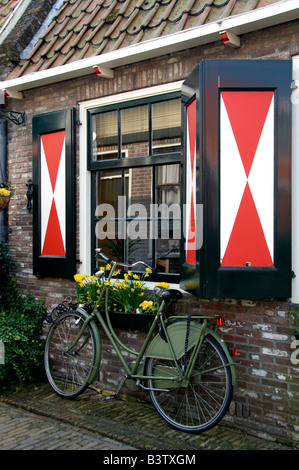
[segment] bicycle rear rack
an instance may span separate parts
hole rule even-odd
[[[74,306],[74,304],[72,304],[72,299],[71,297],[67,297],[63,302],[59,304],[53,309],[51,313],[47,315],[46,320],[49,323],[56,323],[57,318],[62,314],[67,311],[72,309]]]

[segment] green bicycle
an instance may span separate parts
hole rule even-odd
[[[45,369],[48,381],[57,394],[64,398],[75,398],[95,381],[101,362],[101,338],[99,332],[98,323],[102,326],[121,362],[125,372],[117,391],[116,396],[125,381],[139,389],[147,390],[154,406],[158,413],[169,425],[178,430],[190,433],[199,433],[207,430],[214,426],[223,418],[230,404],[236,379],[235,363],[229,350],[216,331],[217,318],[206,316],[167,316],[163,310],[167,299],[178,300],[182,295],[180,291],[173,289],[164,290],[161,294],[161,304],[140,351],[135,351],[123,344],[118,337],[111,323],[107,303],[109,284],[101,292],[99,300],[106,294],[105,311],[101,312],[96,306],[91,313],[81,307],[66,311],[57,317],[50,327],[46,340],[44,358]],[[97,248],[97,254],[103,260],[111,265],[108,281],[110,280],[116,267],[129,265],[111,260]],[[122,351],[124,350],[136,356],[136,361],[128,363]],[[138,264],[147,265],[141,261],[129,266],[131,270]],[[95,275],[102,276],[102,270]],[[159,333],[154,332],[159,325]]]

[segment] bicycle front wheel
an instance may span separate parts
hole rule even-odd
[[[81,329],[85,319],[82,313],[75,311],[68,311],[60,316],[51,327],[48,333],[45,346],[44,357],[44,363],[47,378],[51,386],[60,397],[67,398],[74,398],[84,391],[89,385],[94,369],[99,361],[100,348],[99,337],[95,324],[91,322],[87,325],[82,335],[79,340],[72,349],[70,349]]]
[[[170,380],[148,379],[149,394],[152,402],[160,416],[171,426],[180,431],[192,433],[200,433],[213,427],[221,420],[227,411],[232,398],[233,388],[230,369],[228,365],[228,360],[221,346],[211,335],[207,335],[204,339],[195,362],[189,383],[184,385],[177,380],[170,385]],[[152,358],[148,358],[146,365],[146,374],[151,377],[158,376],[173,377],[180,376],[174,361]],[[187,353],[187,364],[193,349]],[[184,357],[180,361],[183,368]]]

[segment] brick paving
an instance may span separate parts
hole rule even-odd
[[[160,418],[151,404],[144,402],[131,402],[120,400],[105,400],[103,396],[95,390],[89,389],[74,400],[65,400],[56,395],[47,383],[43,383],[21,387],[17,391],[0,392],[0,449],[14,450],[21,449],[67,450],[71,449],[80,450],[155,450],[193,451],[202,450],[292,450],[292,447],[268,440],[249,435],[221,424],[204,433],[196,435],[183,433],[174,430],[170,427]]]
[[[97,433],[87,431],[61,422],[50,418],[41,417],[35,414],[5,403],[0,403],[0,450],[108,450],[112,451],[125,450],[134,450],[134,448],[102,436]]]

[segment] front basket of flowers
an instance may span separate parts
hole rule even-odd
[[[11,195],[11,191],[9,189],[9,185],[6,183],[0,183],[0,212],[2,212],[8,206],[10,199]]]
[[[74,278],[76,282],[76,300],[78,304],[89,310],[97,306],[101,313],[105,311],[105,295],[101,300],[101,304],[98,304],[99,296],[104,285],[109,285],[108,306],[109,316],[112,326],[119,329],[148,330],[160,305],[161,299],[155,292],[148,289],[146,285],[146,278],[150,275],[151,271],[148,267],[145,273],[140,275],[129,271],[125,273],[120,277],[121,272],[117,271],[113,274],[111,281],[107,280],[110,268],[109,264],[104,268],[105,274],[101,279],[94,276],[76,274]],[[157,283],[156,286],[167,288],[169,287],[167,283]]]

